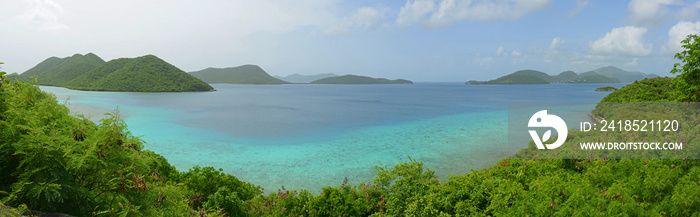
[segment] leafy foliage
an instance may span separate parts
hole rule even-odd
[[[700,56],[700,35],[692,34],[686,37],[681,43],[684,50],[674,55],[675,59],[681,60],[681,63],[675,63],[670,73],[679,74],[676,80],[675,84],[678,88],[680,93],[680,99],[684,101],[700,101],[700,59],[697,58]]]
[[[234,216],[243,216],[247,214],[243,206],[243,201],[238,197],[237,192],[233,191],[226,187],[221,187],[213,194],[209,196],[207,201],[204,205],[204,208],[210,210],[221,210],[229,215]]]
[[[182,183],[196,193],[189,195],[191,205],[194,207],[199,207],[210,199],[210,197],[218,192],[219,196],[217,197],[228,197],[231,192],[235,192],[236,193],[235,197],[241,200],[249,200],[262,193],[262,188],[252,184],[241,181],[234,176],[224,173],[222,169],[217,170],[212,167],[203,167],[195,166],[187,172],[175,173],[171,176],[172,180],[177,182]],[[214,202],[213,204],[219,204]]]
[[[672,79],[667,77],[658,77],[654,78],[649,78],[641,80],[625,86],[611,93],[601,100],[601,102],[663,102],[678,101],[672,81]]]
[[[80,115],[73,117],[64,105],[58,103],[55,97],[42,91],[32,84],[21,82],[10,83],[2,76],[0,123],[0,167],[0,195],[2,203],[15,207],[25,204],[31,209],[49,212],[66,213],[79,216],[96,215],[153,216],[185,216],[199,212],[197,207],[191,206],[190,195],[205,195],[207,192],[190,183],[177,183],[180,177],[202,176],[187,180],[219,180],[215,186],[229,188],[231,193],[246,199],[259,195],[261,190],[251,184],[240,181],[231,175],[218,172],[211,175],[185,173],[181,175],[161,156],[143,149],[143,141],[131,134],[117,112],[108,115],[97,124]],[[206,171],[214,171],[212,167]]]

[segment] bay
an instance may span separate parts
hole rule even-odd
[[[583,102],[587,106],[578,106],[570,111],[584,116],[609,92],[594,92],[595,88],[610,84],[489,85],[465,85],[461,83],[418,83],[413,85],[241,85],[215,84],[216,92],[190,93],[135,93],[78,91],[57,87],[41,86],[42,90],[55,94],[58,100],[67,104],[72,112],[86,114],[96,121],[105,113],[117,109],[133,135],[142,135],[146,148],[162,155],[179,170],[186,170],[196,165],[217,167],[241,179],[264,187],[266,193],[274,192],[283,185],[287,189],[305,189],[317,193],[325,186],[338,186],[346,176],[352,184],[372,181],[374,165],[392,165],[410,158],[424,162],[424,167],[432,169],[443,179],[450,174],[463,174],[490,166],[517,150],[508,149],[507,132],[508,102]],[[625,84],[612,84],[618,88]]]

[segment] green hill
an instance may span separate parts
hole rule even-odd
[[[600,75],[601,75],[619,80],[621,82],[632,82],[646,78],[650,75],[640,72],[636,72],[626,71],[616,67],[612,66],[608,66],[606,67],[602,67],[588,72],[594,72]],[[657,76],[654,77],[658,77],[658,74]]]
[[[538,84],[561,83],[618,83],[621,82],[617,79],[601,75],[592,71],[580,74],[577,74],[572,71],[565,71],[555,76],[552,76],[540,71],[532,70],[520,70],[493,80],[487,81],[476,81],[472,80],[464,83],[468,85],[481,84]]]
[[[260,67],[256,65],[242,65],[242,66],[226,68],[208,68],[200,71],[190,72],[190,74],[208,83],[244,84],[287,84],[288,82],[272,77]]]
[[[503,76],[493,80],[483,82],[475,81],[470,81],[466,83],[468,84],[549,84],[550,82],[541,78],[537,76],[520,74],[520,75],[514,73],[504,76]]]
[[[620,80],[613,78],[601,75],[595,72],[587,72],[579,75],[579,77],[573,80],[569,81],[569,83],[620,83]]]
[[[73,79],[105,63],[106,62],[92,52],[85,55],[77,54],[70,57],[61,58],[55,57],[48,58],[34,67],[21,74],[25,79],[31,77],[37,77],[37,84],[41,85],[64,86]]]
[[[210,91],[214,89],[211,86],[189,74],[153,55],[147,55],[142,57],[132,58],[123,58],[110,61],[82,75],[68,83],[67,87],[74,89],[87,90],[116,91],[153,92],[177,92],[200,91]]]
[[[32,77],[36,77],[38,85],[45,85],[58,86],[81,90],[114,91],[137,92],[176,92],[209,91],[214,90],[211,86],[157,57],[152,55],[148,55],[136,58],[123,58],[105,62],[95,54],[90,53],[85,55],[76,54],[70,57],[63,58],[51,57],[20,75],[12,76],[22,81],[30,81]]]
[[[331,73],[325,73],[321,74],[311,75],[306,75],[294,74],[283,77],[278,76],[274,76],[274,77],[288,82],[295,83],[309,83],[313,81],[325,78],[338,76],[338,75]]]
[[[390,80],[385,78],[374,78],[365,76],[351,75],[346,75],[342,76],[338,76],[325,78],[310,82],[313,84],[414,84],[411,81],[403,79]]]
[[[513,75],[530,76],[536,77],[548,82],[549,83],[553,82],[555,79],[551,76],[543,72],[535,70],[520,70],[513,73],[512,72]]]
[[[578,76],[575,72],[571,71],[564,71],[554,77],[556,82],[563,83],[576,79]]]

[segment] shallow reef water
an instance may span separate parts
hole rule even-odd
[[[338,186],[346,176],[351,184],[370,181],[374,178],[373,165],[391,166],[409,157],[424,162],[424,167],[434,170],[442,180],[450,174],[463,174],[490,166],[515,151],[508,148],[508,102],[581,102],[590,103],[570,111],[582,117],[609,93],[593,91],[602,84],[496,85],[465,85],[461,83],[419,83],[411,85],[237,85],[215,84],[216,92],[190,93],[135,93],[78,91],[57,87],[41,86],[42,90],[55,94],[58,101],[67,103],[72,112],[84,114],[97,121],[105,113],[117,109],[133,135],[142,135],[146,148],[162,155],[179,170],[186,170],[196,165],[219,167],[243,180],[262,186],[266,193],[275,192],[283,186],[287,189],[305,189],[318,194],[323,186]],[[613,84],[619,88],[624,84]]]

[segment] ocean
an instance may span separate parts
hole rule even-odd
[[[275,192],[283,186],[287,189],[305,189],[318,194],[323,186],[339,186],[346,176],[351,184],[373,181],[373,166],[390,166],[410,158],[424,162],[424,167],[435,171],[441,179],[488,167],[518,150],[508,149],[508,104],[515,102],[578,102],[586,104],[570,109],[583,117],[609,92],[594,92],[595,88],[609,85],[619,88],[625,84],[476,85],[465,85],[461,83],[417,83],[412,85],[246,85],[214,84],[215,92],[187,93],[136,93],[79,91],[58,87],[42,86],[41,89],[54,94],[74,112],[84,114],[96,121],[105,113],[118,110],[133,135],[141,136],[146,148],[164,156],[177,170],[185,171],[196,165],[220,168],[242,180],[262,186],[266,193]]]

